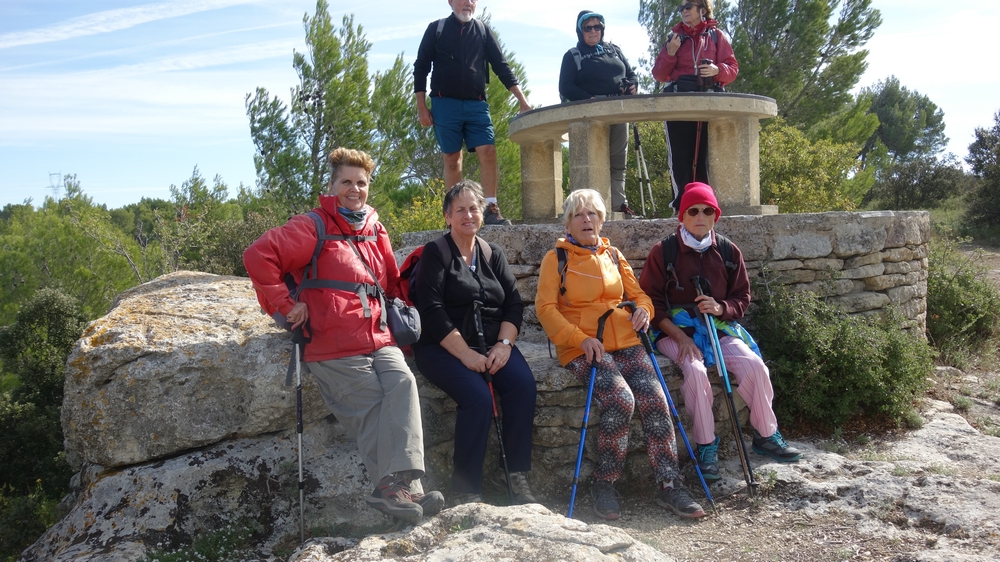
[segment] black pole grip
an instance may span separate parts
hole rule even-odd
[[[599,342],[603,343],[603,334],[606,320],[614,311],[614,309],[610,309],[601,315],[598,321],[598,328],[596,338]]]

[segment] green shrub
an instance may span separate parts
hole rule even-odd
[[[9,486],[0,487],[0,560],[14,560],[43,533],[58,520],[55,507],[58,501],[46,497],[40,482],[37,482],[33,490],[26,495],[17,495],[15,490]]]
[[[217,529],[198,533],[191,544],[182,546],[169,550],[157,550],[146,556],[141,562],[186,562],[196,560],[210,562],[239,562],[258,558],[253,546],[255,537],[262,529],[258,522],[245,518],[241,518],[236,522]]]
[[[904,320],[891,309],[881,316],[853,316],[809,293],[794,292],[766,279],[755,287],[755,309],[748,323],[769,366],[775,390],[774,406],[777,416],[786,424],[800,420],[834,429],[855,416],[885,416],[895,419],[904,418],[913,407],[913,402],[924,390],[927,376],[932,368],[932,351],[924,340],[903,330]]]
[[[380,211],[380,220],[386,228],[394,249],[401,247],[402,234],[408,232],[417,232],[429,230],[440,230],[445,228],[445,222],[442,212],[443,194],[439,195],[432,192],[425,196],[416,196],[407,205]]]
[[[970,357],[986,350],[996,350],[1000,337],[1000,292],[985,277],[985,268],[978,265],[981,249],[971,255],[965,255],[959,251],[959,244],[969,240],[954,238],[947,229],[941,235],[931,242],[928,269],[927,328],[929,336],[944,362],[961,365]]]

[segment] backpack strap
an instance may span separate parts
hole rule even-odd
[[[581,53],[579,49],[574,47],[569,50],[572,55],[578,72],[582,69],[582,57]]]
[[[365,283],[360,283],[318,278],[318,259],[326,241],[331,240],[343,240],[354,241],[377,240],[377,236],[335,235],[327,234],[325,225],[320,215],[313,210],[306,214],[313,219],[316,228],[317,242],[309,267],[292,296],[295,300],[303,290],[324,288],[342,290],[356,293],[361,301],[365,317],[371,317],[371,311],[368,302],[367,297],[381,298],[381,293],[376,285]]]
[[[442,18],[437,21],[435,39],[435,43],[439,40],[443,30],[447,18]]]
[[[558,264],[558,269],[560,276],[560,280],[559,291],[560,295],[564,295],[566,291],[565,283],[566,277],[566,272],[568,267],[566,250],[563,248],[556,248],[556,252]]]
[[[716,233],[716,242],[721,256],[725,264],[726,268],[731,274],[737,270],[739,266],[733,259],[733,245],[730,239],[719,233]]]

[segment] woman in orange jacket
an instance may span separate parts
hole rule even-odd
[[[536,300],[537,316],[548,336],[556,346],[560,362],[585,385],[590,381],[592,361],[596,361],[594,393],[601,411],[598,433],[598,452],[592,492],[595,514],[613,521],[621,516],[614,483],[623,476],[631,418],[637,408],[640,414],[648,453],[658,485],[657,503],[682,517],[701,517],[705,512],[684,487],[679,469],[673,422],[666,399],[649,358],[635,331],[648,329],[653,307],[650,298],[643,293],[630,266],[600,233],[606,214],[602,196],[592,189],[573,191],[565,200],[563,217],[566,233],[546,255],[541,264]],[[598,318],[608,310],[614,310],[606,320],[603,342],[596,339]],[[634,314],[616,307],[625,299],[637,304]]]

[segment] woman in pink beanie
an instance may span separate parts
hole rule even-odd
[[[696,312],[712,315],[718,333],[722,353],[729,373],[750,410],[750,422],[754,429],[753,450],[780,462],[795,462],[801,458],[801,452],[789,445],[780,434],[772,407],[773,393],[768,370],[753,339],[737,322],[744,314],[750,302],[750,284],[742,254],[737,246],[713,231],[721,211],[711,186],[700,182],[686,184],[679,207],[681,223],[676,232],[652,248],[640,276],[640,285],[653,302],[655,314],[651,324],[662,332],[657,339],[657,349],[681,367],[684,379],[681,389],[687,411],[693,421],[692,438],[698,445],[697,460],[705,479],[720,479],[717,455],[719,440],[714,431],[713,394],[705,368],[715,363],[704,322]],[[665,244],[675,247],[672,268],[665,264]],[[698,296],[693,279],[697,275],[702,281],[704,295]],[[719,250],[727,245],[731,247],[731,256],[723,256],[730,252]]]

